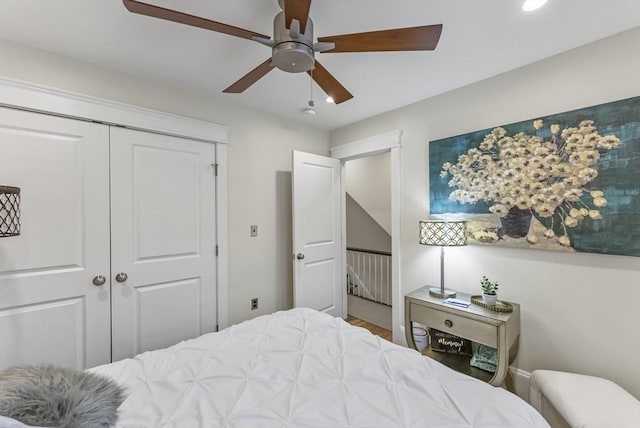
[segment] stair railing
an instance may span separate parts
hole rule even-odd
[[[347,250],[347,293],[351,295],[374,301],[386,305],[391,306],[391,253],[382,251],[370,250],[348,247]]]

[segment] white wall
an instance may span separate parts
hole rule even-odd
[[[370,156],[348,161],[345,166],[345,186],[346,190],[354,199],[357,203],[361,205],[382,228],[389,234],[391,233],[391,158],[390,153],[384,153],[376,155]]]
[[[290,169],[292,149],[328,155],[329,136],[327,132],[296,124],[262,113],[235,106],[228,96],[209,97],[201,94],[190,93],[158,84],[143,78],[129,76],[103,68],[71,60],[61,56],[9,42],[0,40],[0,75],[61,89],[118,101],[205,120],[229,126],[228,170],[229,174],[229,322],[234,323],[262,314],[288,308],[292,306]],[[251,297],[259,297],[260,310],[250,311]],[[259,225],[259,237],[249,238],[251,224]]]
[[[391,237],[371,216],[364,208],[347,193],[346,196],[346,233],[347,247],[369,250],[374,250],[387,252],[391,252]]]
[[[602,376],[615,381],[640,398],[640,258],[630,257],[470,246],[448,249],[446,263],[448,287],[477,294],[480,277],[485,274],[501,282],[501,298],[521,303],[522,312],[520,351],[515,366],[526,371],[542,368],[564,370]],[[331,132],[331,146],[343,144],[394,129],[402,129],[402,203],[401,266],[402,292],[406,293],[427,284],[437,284],[439,280],[439,250],[418,245],[417,222],[428,215],[428,141],[624,98],[640,95],[640,28],[638,28],[475,84],[416,103]]]

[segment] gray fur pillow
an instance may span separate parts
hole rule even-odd
[[[49,365],[16,367],[0,373],[0,414],[20,421],[26,424],[50,427],[79,428],[105,428],[114,425],[117,419],[117,409],[124,399],[123,389],[111,380],[92,373]]]

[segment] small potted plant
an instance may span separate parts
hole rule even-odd
[[[497,302],[497,298],[498,282],[492,282],[485,276],[483,276],[481,282],[481,287],[483,292],[482,297],[484,303],[488,305],[494,306]]]

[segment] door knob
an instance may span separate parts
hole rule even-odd
[[[95,286],[101,286],[105,284],[106,280],[106,278],[105,277],[101,275],[98,275],[93,278],[93,281],[92,281]]]
[[[126,274],[127,273],[121,272],[117,274],[115,278],[116,278],[116,281],[120,282],[124,282],[128,279],[128,275]]]
[[[299,260],[303,260],[305,258],[304,254],[300,253],[297,253],[296,258]]]

